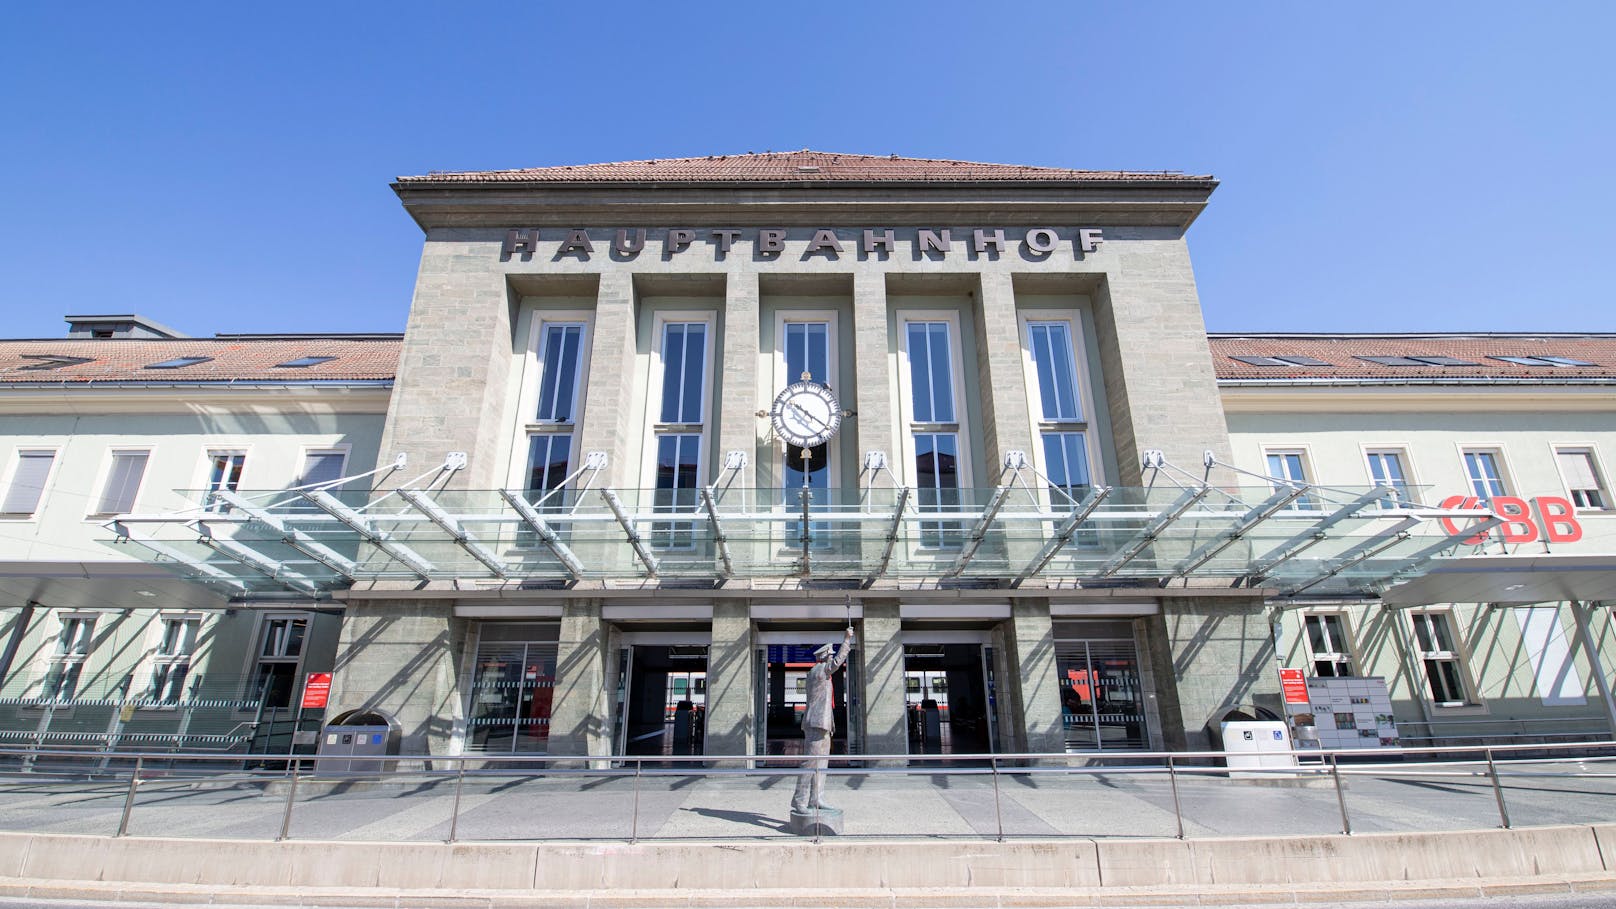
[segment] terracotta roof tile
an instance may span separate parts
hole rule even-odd
[[[908,157],[834,153],[807,150],[616,162],[490,171],[442,172],[397,178],[399,184],[492,183],[804,182],[812,183],[947,182],[1004,181],[1029,182],[1082,182],[1214,183],[1211,176],[1192,176],[1174,172],[1099,171]]]
[[[1217,334],[1208,337],[1219,380],[1395,380],[1559,379],[1616,379],[1616,335],[1545,336],[1541,335],[1318,335],[1320,336]],[[1446,357],[1467,361],[1476,365],[1385,365],[1361,359],[1365,357]],[[1326,361],[1330,366],[1261,366],[1232,359],[1236,357],[1305,357]],[[1597,365],[1589,366],[1522,365],[1495,358],[1501,356],[1533,357],[1543,355],[1564,357]]]
[[[332,382],[391,380],[395,374],[401,340],[396,337],[319,337],[295,338],[226,337],[222,338],[161,340],[133,339],[0,340],[0,385],[97,383],[252,382],[259,383],[328,381]],[[150,365],[183,357],[206,357],[212,360],[174,369],[150,369]],[[323,355],[334,359],[304,368],[277,367],[279,363]],[[37,368],[54,357],[88,360],[50,368]]]

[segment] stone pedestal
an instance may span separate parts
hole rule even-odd
[[[817,835],[826,836],[842,834],[844,828],[843,811],[835,808],[822,808],[800,812],[794,809],[791,811],[788,829],[794,834],[801,836],[812,836]]]

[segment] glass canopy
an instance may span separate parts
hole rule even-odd
[[[516,490],[433,490],[196,492],[192,510],[160,515],[124,515],[108,523],[108,546],[242,596],[274,592],[319,596],[362,582],[448,581],[545,587],[584,581],[672,581],[720,583],[729,579],[780,578],[859,585],[1014,587],[1030,581],[1072,587],[1208,585],[1257,589],[1282,598],[1375,595],[1387,586],[1420,574],[1430,560],[1475,549],[1499,519],[1484,509],[1438,509],[1402,500],[1392,487],[1054,487],[1041,483],[1014,482],[991,489],[927,490],[880,488],[823,491],[710,487],[693,490],[581,488],[536,495]]]

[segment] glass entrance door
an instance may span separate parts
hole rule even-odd
[[[909,751],[916,754],[987,754],[995,749],[986,648],[978,643],[904,643],[904,678]]]
[[[755,654],[757,753],[761,755],[802,755],[804,734],[801,723],[806,706],[806,686],[808,673],[815,663],[813,653],[820,643],[776,643],[757,648]],[[847,663],[832,676],[834,729],[831,754],[857,754],[862,725],[858,694],[856,650],[851,650]]]
[[[1065,744],[1068,751],[1112,750],[1144,750],[1148,745],[1145,702],[1137,650],[1132,640],[1077,640],[1056,641],[1056,663],[1061,692]]]
[[[485,623],[480,627],[467,716],[466,751],[487,753],[542,752],[547,748],[557,657],[557,625],[553,623]]]
[[[616,713],[617,753],[628,755],[698,755],[703,753],[706,709],[706,678],[708,647],[704,645],[673,645],[635,644],[620,649]]]

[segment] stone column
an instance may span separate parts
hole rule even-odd
[[[1229,710],[1255,704],[1283,714],[1269,622],[1263,599],[1254,597],[1162,598],[1162,614],[1148,619],[1146,636],[1155,680],[1164,743],[1171,750],[1208,750],[1213,746],[1205,727],[1214,727]]]
[[[557,668],[548,745],[549,753],[569,755],[602,755],[611,753],[611,719],[606,667],[611,655],[606,646],[606,630],[600,615],[600,603],[595,600],[569,600],[564,604],[559,634]]]
[[[1052,624],[1048,600],[1040,598],[1018,599],[1012,602],[1012,616],[1005,629],[1006,644],[1013,652],[1007,655],[1009,665],[1018,667],[1011,691],[1016,699],[1021,727],[1015,731],[1016,749],[1028,752],[1062,753],[1065,749],[1059,683],[1056,664]]]
[[[978,486],[992,486],[1002,470],[1005,452],[1018,449],[1032,456],[1033,439],[1027,399],[1027,387],[1012,278],[1008,273],[993,272],[980,275],[979,307],[976,315],[977,371],[980,378],[982,423],[985,463]]]
[[[1111,243],[1107,248],[1119,260],[1094,296],[1094,311],[1106,399],[1097,405],[1108,407],[1120,477],[1116,483],[1126,486],[1141,485],[1140,459],[1144,450],[1161,449],[1170,462],[1193,473],[1199,472],[1203,450],[1210,449],[1225,463],[1231,459],[1228,434],[1187,249],[1180,238]]]
[[[908,750],[905,708],[906,702],[903,671],[904,664],[898,601],[894,600],[867,600],[863,600],[862,638],[859,649],[863,664],[866,753],[903,754]]]
[[[900,454],[894,435],[895,410],[889,383],[892,343],[888,330],[888,309],[884,274],[861,271],[854,274],[853,311],[856,394],[853,406],[858,414],[852,425],[857,433],[857,454],[861,466],[864,453],[873,450],[884,451],[895,468]]]
[[[752,626],[747,600],[715,603],[707,670],[707,677],[705,752],[717,755],[751,755],[755,749],[755,704]],[[726,764],[727,768],[746,764]]]
[[[638,487],[639,465],[632,456],[641,448],[629,425],[635,391],[634,370],[637,339],[636,311],[632,275],[626,271],[610,270],[601,274],[595,311],[594,330],[580,435],[580,453],[599,450],[608,452],[610,464],[595,486]]]
[[[437,600],[351,601],[346,607],[334,667],[333,682],[327,717],[357,710],[385,713],[399,722],[402,754],[446,754],[454,724],[463,717],[464,703],[457,670],[464,652],[466,621],[454,618],[452,604]]]

